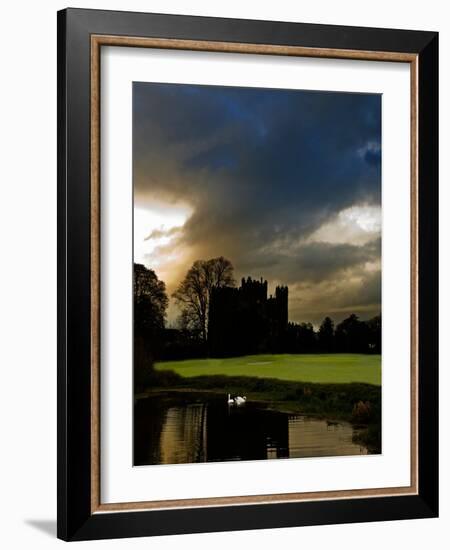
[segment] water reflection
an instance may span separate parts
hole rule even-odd
[[[354,455],[367,453],[366,448],[351,441],[355,430],[350,424],[333,422],[271,410],[263,406],[249,403],[241,407],[229,407],[224,399],[192,395],[174,395],[165,394],[137,400],[135,404],[134,429],[134,464],[172,464],[223,461]]]
[[[289,416],[288,422],[289,428],[289,457],[293,458],[310,457],[352,455],[367,454],[367,449],[359,444],[354,443],[352,439],[355,431],[352,425],[348,423],[332,422],[300,416]]]
[[[201,462],[207,461],[206,445],[207,439],[206,423],[207,413],[207,405],[203,404],[194,404],[183,407],[175,406],[167,409],[164,423],[160,438],[159,447],[159,462],[165,464]]]

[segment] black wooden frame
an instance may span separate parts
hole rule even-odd
[[[76,540],[265,528],[432,517],[438,514],[438,193],[438,34],[429,32],[318,25],[77,9],[67,9],[58,13],[58,538]],[[354,50],[413,53],[419,55],[418,118],[419,153],[418,158],[419,179],[418,188],[419,286],[418,290],[419,378],[418,451],[419,495],[228,506],[91,514],[91,450],[90,436],[91,422],[90,395],[91,389],[90,286],[90,38],[92,34],[266,44]]]

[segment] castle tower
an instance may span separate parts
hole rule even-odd
[[[277,320],[279,324],[279,328],[282,330],[286,330],[288,323],[288,286],[277,286],[275,291],[276,311]]]
[[[248,277],[242,278],[240,287],[221,287],[213,290],[209,306],[208,331],[208,342],[211,356],[216,357],[247,355],[271,351],[282,350],[288,323],[288,286],[277,286],[274,295],[268,298],[268,282],[262,278],[258,281]]]
[[[250,277],[246,277],[248,279],[242,278],[241,285],[241,291],[246,300],[250,300],[256,303],[264,303],[267,299],[267,291],[268,285],[267,280],[254,280]]]

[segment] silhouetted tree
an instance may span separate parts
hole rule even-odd
[[[336,326],[335,337],[337,351],[351,353],[367,353],[368,349],[368,328],[366,323],[360,320],[355,314],[352,314]]]
[[[298,326],[298,336],[300,347],[301,352],[306,353],[313,353],[316,349],[316,334],[313,325],[310,323],[300,323]]]
[[[159,280],[155,272],[141,264],[134,264],[134,329],[143,336],[156,330],[164,328],[165,319],[168,303],[168,299],[164,282]]]
[[[133,380],[135,393],[136,392],[140,391],[151,384],[154,373],[154,368],[153,357],[149,350],[149,344],[142,335],[135,333],[133,341]]]
[[[165,319],[168,300],[164,282],[160,281],[154,271],[140,264],[134,264],[134,381],[135,391],[138,391],[149,384],[154,373],[153,360],[161,343],[161,335],[164,329]]]
[[[303,322],[299,324],[290,322],[287,327],[285,341],[286,351],[290,353],[312,353],[317,351],[317,335],[312,324]]]
[[[212,292],[214,288],[223,287],[231,287],[235,285],[233,274],[233,267],[230,261],[223,257],[219,257],[208,260],[197,260],[191,267],[173,295],[181,311],[180,320],[182,328],[192,330],[198,330],[203,341],[207,342],[208,330],[208,310]]]
[[[380,354],[381,352],[381,330],[382,324],[381,315],[377,315],[371,319],[366,322],[368,329],[368,341],[369,351],[373,353]]]
[[[325,317],[319,329],[318,334],[318,344],[320,352],[331,353],[334,349],[334,323],[330,317]]]

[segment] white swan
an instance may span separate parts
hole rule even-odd
[[[233,400],[228,392],[228,401],[227,401],[229,405],[234,404],[234,398]]]
[[[234,401],[237,405],[240,405],[245,403],[247,398],[245,397],[247,396],[240,397],[242,396],[237,396]]]

